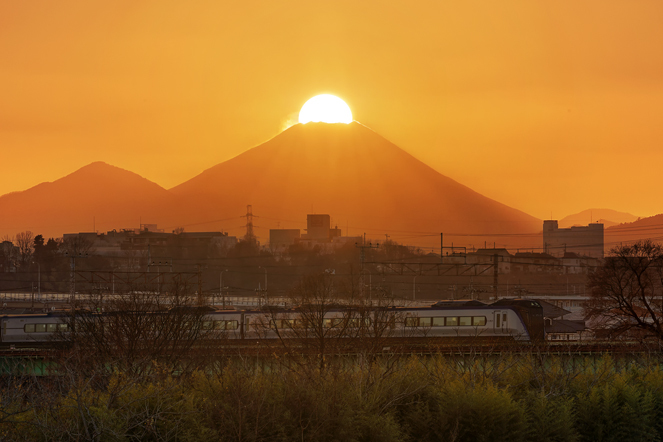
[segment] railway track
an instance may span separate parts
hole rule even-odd
[[[346,345],[342,343],[327,343],[325,354],[334,355],[357,355],[364,354],[399,355],[403,356],[412,355],[430,356],[434,355],[451,356],[486,356],[497,355],[586,356],[644,354],[663,356],[662,346],[627,342],[594,342],[561,344],[479,343],[468,344],[441,342],[434,338],[404,339],[384,340],[378,343],[369,342]],[[213,343],[192,348],[189,352],[191,356],[237,356],[241,355],[262,356],[285,356],[289,354],[306,355],[320,355],[319,347],[311,343],[290,343],[286,346],[275,340],[247,340],[240,342]],[[0,347],[0,358],[50,358],[71,350],[63,349],[55,349],[47,345],[34,345],[25,344]]]

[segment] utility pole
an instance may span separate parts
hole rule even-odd
[[[85,253],[78,253],[78,255],[73,254],[69,255],[69,252],[65,252],[65,255],[70,257],[70,304],[73,312],[75,309],[75,273],[76,269],[75,258],[87,258],[89,254]]]
[[[493,274],[494,299],[494,301],[497,301],[498,293],[498,254],[494,254],[493,257],[493,265],[494,269]]]
[[[202,268],[201,264],[197,264],[198,272],[198,305],[203,307],[204,303],[204,302],[202,290]]]
[[[440,241],[441,249],[440,258],[440,262],[443,263],[444,261],[444,251],[443,238],[443,234],[441,231],[440,236]]]
[[[364,275],[363,275],[365,259],[365,250],[380,247],[378,242],[375,246],[371,243],[366,244],[366,233],[364,233],[363,238],[363,243],[360,245],[356,243],[355,246],[360,249],[360,283],[362,295],[364,290]]]
[[[220,275],[220,294],[222,297],[222,304],[224,311],[226,307],[226,295],[224,290],[223,281],[223,273],[227,271],[229,269],[224,269],[226,270],[221,270]]]
[[[420,275],[415,275],[413,279],[413,293],[412,300],[415,301],[416,293],[416,278]]]
[[[70,304],[72,308],[72,310],[74,310],[75,294],[75,257],[71,255],[70,260]]]

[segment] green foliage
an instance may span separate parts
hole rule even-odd
[[[589,441],[659,441],[663,431],[663,371],[656,360],[625,363],[607,358],[578,361],[530,356],[481,357],[473,355],[462,358],[404,358],[334,364],[322,372],[278,363],[263,366],[237,358],[215,372],[196,372],[175,376],[157,372],[141,375],[129,372],[92,377],[71,371],[56,377],[27,379],[2,385],[0,405],[0,436],[2,440],[71,441],[87,440],[100,441],[349,441],[353,442],[394,441],[520,441],[524,442]]]
[[[564,396],[554,397],[546,396],[539,392],[531,391],[523,402],[525,407],[527,416],[526,433],[526,440],[534,442],[574,442],[578,439],[574,429],[575,420],[574,416],[573,399]]]
[[[622,375],[617,377],[616,381],[609,384],[597,384],[588,393],[577,398],[577,428],[581,441],[611,442],[616,441],[651,441],[660,440],[656,432],[656,405],[652,393],[637,386],[627,383],[626,376]]]

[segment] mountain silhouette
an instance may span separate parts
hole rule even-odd
[[[295,125],[268,141],[209,169],[170,190],[189,203],[181,219],[184,224],[216,219],[225,214],[242,214],[247,204],[252,204],[254,213],[264,217],[254,222],[262,228],[255,231],[266,240],[268,227],[305,228],[306,214],[323,213],[331,215],[333,224],[338,224],[344,234],[359,235],[366,232],[378,238],[389,232],[399,243],[439,243],[439,232],[459,235],[458,242],[468,243],[466,234],[480,234],[473,239],[477,246],[483,246],[484,239],[481,235],[541,232],[541,221],[525,213],[488,198],[441,174],[363,125],[355,122],[349,124],[308,123]],[[241,219],[226,224],[241,224]],[[445,243],[455,240],[450,235]],[[538,237],[534,245],[540,246]]]
[[[638,217],[629,213],[616,211],[611,209],[588,209],[577,213],[573,214],[560,219],[558,224],[560,228],[565,228],[577,225],[583,226],[593,222],[599,222],[603,223],[605,228],[607,228],[618,224],[636,221]]]
[[[10,193],[0,197],[0,235],[11,235],[27,230],[46,237],[85,231],[89,232],[95,228],[100,231],[124,228],[138,228],[142,216],[143,223],[148,223],[155,219],[166,219],[175,200],[172,194],[158,185],[132,172],[101,162],[94,162],[54,182],[45,182],[24,191]]]
[[[439,245],[439,232],[445,233],[445,244],[474,245],[481,248],[486,243],[524,247],[522,236],[530,238],[527,246],[540,247],[541,220],[488,198],[441,174],[366,127],[354,122],[350,124],[307,123],[295,125],[268,141],[218,165],[169,190],[132,172],[100,162],[90,164],[60,179],[0,197],[0,235],[15,234],[26,229],[47,237],[83,231],[135,228],[141,223],[155,223],[168,231],[183,226],[187,231],[226,230],[240,237],[243,233],[241,216],[249,203],[258,217],[254,222],[257,234],[262,242],[267,242],[270,228],[306,228],[306,214],[317,213],[331,214],[333,223],[343,230],[343,235],[359,236],[365,232],[377,240],[387,234],[400,243],[420,245]]]
[[[605,246],[606,252],[616,246],[630,244],[636,241],[644,239],[651,239],[655,242],[661,243],[663,238],[662,234],[663,230],[663,214],[659,214],[650,217],[640,218],[632,222],[623,223],[610,227],[605,230]]]

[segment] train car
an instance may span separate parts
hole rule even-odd
[[[479,337],[502,338],[519,341],[542,341],[543,321],[542,308],[538,302],[530,300],[521,300],[505,299],[492,304],[484,304],[478,301],[470,300],[440,301],[429,307],[404,309],[405,317],[403,330],[406,336],[414,336],[417,329],[419,336],[459,338]]]
[[[68,326],[64,318],[65,314],[58,312],[57,313],[37,314],[9,315],[2,316],[0,320],[0,341],[4,344],[42,344],[51,340],[56,332],[66,332]]]
[[[203,321],[202,327],[204,331],[212,330],[218,332],[218,336],[228,339],[244,339],[243,312],[235,310],[216,310],[207,314]]]
[[[356,309],[340,307],[326,310],[321,326],[330,331],[329,336],[342,331],[352,335],[354,331],[363,327],[369,334],[373,320],[389,325],[389,335],[396,337],[416,337],[459,338],[484,337],[536,342],[544,341],[543,309],[536,300],[503,299],[491,304],[485,304],[478,301],[440,301],[428,307],[405,308],[401,307],[381,307],[361,312]],[[205,313],[202,326],[203,330],[216,331],[218,337],[237,340],[258,339],[277,339],[308,335],[301,330],[311,329],[316,326],[308,320],[301,309],[266,308],[261,310],[210,310]],[[44,314],[8,315],[0,317],[0,341],[3,345],[47,343],[53,339],[57,331],[67,332],[69,313],[53,312]]]
[[[513,312],[516,316],[517,320],[521,322],[528,333],[529,339],[534,342],[543,342],[545,339],[545,331],[543,313],[543,308],[538,301],[529,299],[502,299],[491,304],[494,308],[507,309]]]

